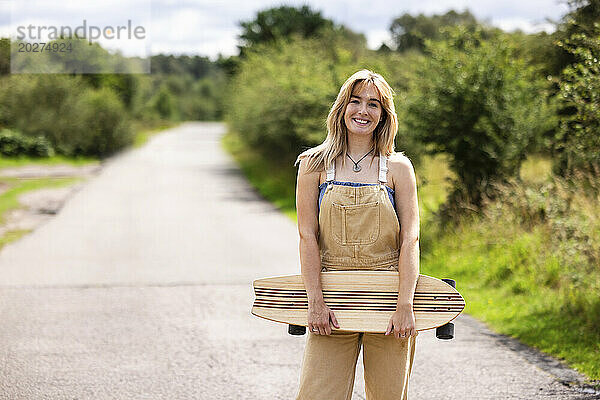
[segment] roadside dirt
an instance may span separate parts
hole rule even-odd
[[[85,182],[79,182],[68,186],[57,188],[46,188],[24,193],[19,198],[20,208],[8,211],[5,215],[4,223],[0,225],[0,237],[10,231],[33,230],[57,214],[69,197],[79,190]],[[0,177],[6,177],[26,179],[57,177],[77,177],[88,178],[98,173],[101,169],[101,164],[77,166],[63,165],[55,165],[49,166],[33,165],[0,169]],[[0,182],[0,194],[4,192],[9,188],[8,184]]]

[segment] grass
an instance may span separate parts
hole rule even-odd
[[[82,180],[82,178],[78,177],[44,178],[27,179],[15,178],[10,178],[0,177],[0,183],[7,186],[6,190],[0,194],[0,224],[5,223],[6,216],[8,212],[22,207],[18,200],[19,196],[27,192],[38,190],[44,188],[57,188],[71,185]],[[9,243],[19,239],[31,231],[29,230],[12,230],[4,233],[0,238],[0,248]]]
[[[54,165],[65,164],[75,166],[81,166],[91,164],[96,164],[100,161],[94,158],[86,157],[71,158],[58,155],[46,158],[36,158],[23,156],[21,157],[6,157],[0,156],[0,168],[22,167],[28,165]]]
[[[4,235],[0,236],[0,249],[6,245],[7,244],[20,239],[22,237],[31,232],[31,230],[12,230],[4,233]]]
[[[514,205],[496,204],[507,213],[517,213],[509,218],[505,214],[495,219],[485,214],[475,215],[458,223],[452,228],[439,228],[434,213],[445,200],[452,176],[448,170],[446,157],[439,155],[425,158],[417,171],[421,225],[421,273],[429,275],[456,279],[458,288],[468,302],[465,312],[487,323],[489,327],[497,332],[508,335],[566,362],[570,366],[596,382],[591,382],[599,387],[600,371],[600,298],[600,272],[595,264],[589,261],[594,242],[586,247],[579,242],[579,237],[598,237],[600,229],[594,234],[593,228],[585,228],[580,236],[562,240],[557,240],[557,231],[569,228],[569,213],[561,218],[551,215],[553,204],[549,205],[546,221],[520,224],[518,210]],[[230,132],[223,138],[223,147],[232,154],[253,186],[266,198],[295,220],[294,197],[295,170],[290,168],[276,169],[258,155],[247,150],[236,135]],[[552,181],[551,161],[541,156],[531,156],[523,163],[520,174],[524,186],[538,187]],[[581,212],[587,215],[600,214],[600,207],[597,202],[575,196],[572,204],[580,204]],[[530,196],[536,195],[536,190],[531,190]]]
[[[557,357],[592,379],[600,379],[600,333],[595,322],[585,318],[586,312],[593,312],[598,305],[590,304],[587,310],[573,310],[570,293],[577,296],[568,285],[565,275],[569,272],[557,255],[548,249],[547,244],[551,237],[544,227],[538,227],[530,232],[514,226],[511,233],[508,229],[493,227],[476,220],[461,225],[454,230],[435,236],[435,240],[428,240],[429,248],[422,250],[421,271],[431,276],[448,277],[457,280],[457,287],[467,302],[465,312],[485,322],[495,331],[517,338],[527,344]],[[600,274],[588,278],[596,281],[600,288]],[[592,285],[585,290],[589,296],[593,296]],[[578,296],[585,298],[585,294],[580,290]]]
[[[146,144],[151,137],[163,130],[171,128],[179,124],[175,122],[171,121],[164,120],[160,120],[155,122],[133,122],[133,128],[135,132],[135,136],[133,146],[133,148],[138,148]]]
[[[295,190],[296,168],[292,165],[275,165],[269,160],[265,159],[259,154],[248,150],[235,132],[230,131],[222,139],[222,146],[235,160],[249,181],[263,197],[272,203],[296,223],[295,196]]]
[[[54,188],[68,186],[82,180],[82,178],[76,177],[67,177],[65,178],[41,178],[31,179],[9,178],[0,178],[1,183],[8,185],[8,188],[4,192],[0,194],[0,223],[5,223],[5,216],[7,212],[21,207],[17,197],[27,192],[37,190],[44,188]]]

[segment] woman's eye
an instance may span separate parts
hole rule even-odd
[[[351,100],[350,103],[358,103],[358,100]]]
[[[372,107],[377,107],[377,104],[375,103],[370,103],[368,104]]]

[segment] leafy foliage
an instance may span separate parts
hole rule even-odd
[[[16,75],[3,77],[1,82],[3,90],[0,94],[0,124],[13,128],[30,137],[45,137],[59,154],[68,155],[84,155],[107,156],[132,141],[132,136],[127,124],[127,114],[123,105],[117,94],[109,88],[93,89],[87,86],[83,79],[60,75],[49,74],[28,76]]]
[[[396,49],[401,52],[412,49],[423,51],[425,50],[425,40],[430,39],[434,40],[440,39],[442,35],[441,28],[460,25],[464,26],[470,31],[474,31],[478,24],[476,18],[466,9],[463,13],[458,13],[453,10],[451,10],[446,13],[441,15],[434,15],[430,17],[423,14],[416,16],[406,13],[395,19],[390,26],[390,30],[393,42],[396,44]]]
[[[590,34],[579,33],[559,44],[574,55],[577,61],[563,70],[560,86],[560,93],[566,105],[573,110],[572,114],[564,116],[561,122],[559,134],[555,144],[556,150],[559,155],[556,159],[555,168],[557,172],[563,175],[569,175],[577,171],[593,173],[592,179],[600,175],[600,31],[600,24],[596,23],[596,30]]]
[[[280,39],[289,38],[293,35],[298,35],[304,38],[317,37],[323,29],[333,29],[333,21],[322,17],[320,11],[313,11],[309,6],[305,5],[300,8],[286,6],[282,6],[259,11],[253,20],[240,22],[243,31],[239,37],[243,45],[240,48],[241,53],[255,45],[260,44],[271,43]]]
[[[23,156],[40,157],[49,157],[53,155],[54,151],[47,139],[42,136],[34,138],[24,136],[18,132],[7,129],[2,129],[0,132],[0,154],[9,157]]]
[[[479,208],[484,194],[491,196],[493,192],[491,182],[516,175],[531,140],[555,124],[551,107],[544,97],[545,81],[536,77],[536,71],[520,59],[514,57],[515,49],[501,36],[485,42],[478,33],[470,34],[463,28],[448,29],[448,39],[440,42],[428,42],[427,51],[431,54],[425,60],[418,78],[414,81],[407,103],[406,123],[407,129],[414,131],[421,141],[429,145],[432,152],[446,152],[452,156],[450,167],[457,177],[453,194],[449,198],[447,206],[453,207],[462,202]]]

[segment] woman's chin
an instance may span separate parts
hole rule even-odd
[[[372,135],[374,130],[372,129],[348,129],[348,132],[353,135],[360,136],[370,136]]]

